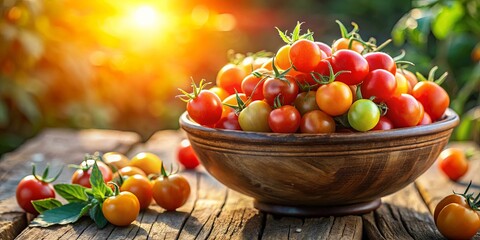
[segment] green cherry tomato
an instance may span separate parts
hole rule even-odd
[[[380,111],[374,102],[370,100],[366,99],[361,99],[354,102],[350,108],[348,112],[348,122],[355,130],[364,132],[374,128],[377,124],[380,118]]]
[[[265,102],[260,100],[256,100],[251,103],[244,109],[240,113],[238,119],[239,124],[243,131],[266,132],[271,132],[271,130],[268,121],[269,115],[272,110],[269,104]]]

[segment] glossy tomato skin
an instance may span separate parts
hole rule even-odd
[[[238,116],[236,112],[232,111],[227,114],[227,116],[223,117],[215,124],[215,128],[225,129],[234,130],[241,130],[241,127],[239,123]]]
[[[119,195],[115,196],[108,197],[102,204],[102,212],[106,219],[111,223],[116,226],[126,226],[130,225],[134,221],[135,221],[139,213],[140,209],[140,204],[137,198],[133,193],[124,191],[126,192],[120,192]]]
[[[129,177],[125,180],[120,188],[121,192],[126,191],[133,193],[137,198],[139,202],[140,208],[140,209],[144,209],[148,208],[152,200],[152,184],[148,178],[144,176],[137,174]]]
[[[55,192],[51,184],[43,182],[38,180],[32,175],[28,175],[21,180],[17,186],[16,191],[16,199],[19,206],[25,211],[32,214],[38,214],[38,213],[31,203],[32,200],[38,200],[48,198],[55,198]]]
[[[272,110],[269,104],[264,101],[256,100],[251,103],[244,109],[239,113],[238,120],[242,130],[244,131],[263,132],[271,132],[268,122],[268,118]]]
[[[175,174],[165,177],[161,176],[154,181],[153,188],[153,197],[157,204],[161,207],[169,211],[173,211],[180,207],[184,205],[188,198],[190,194],[190,186],[187,180],[183,176]]]
[[[455,194],[450,194],[442,199],[436,206],[433,214],[435,223],[437,222],[437,219],[440,212],[443,208],[449,204],[454,203],[456,203],[464,207],[468,208],[469,206],[466,201],[466,199],[462,196]]]
[[[379,120],[380,116],[380,111],[374,102],[370,100],[366,99],[359,99],[353,103],[348,112],[348,122],[355,130],[363,132],[370,130],[376,126]]]
[[[383,69],[389,72],[393,75],[395,75],[397,70],[395,62],[391,56],[385,53],[381,52],[371,52],[373,53],[368,53],[364,55],[364,56],[367,61],[369,65],[369,70],[372,71],[376,69]]]
[[[352,40],[345,38],[340,38],[334,42],[332,46],[332,50],[335,52],[344,49],[349,49],[354,51],[358,53],[362,53],[364,49],[364,47],[360,42]]]
[[[234,64],[229,63],[222,67],[220,71],[218,72],[216,80],[216,86],[220,87],[224,89],[230,94],[234,94],[236,89],[237,93],[241,91],[241,83],[247,74],[243,68]]]
[[[420,125],[427,125],[432,123],[432,121],[428,113],[426,112],[424,112],[423,116],[419,123],[417,124]]]
[[[398,96],[394,96],[386,101],[388,107],[387,116],[394,124],[395,128],[409,127],[416,126],[420,122],[421,118],[421,108],[419,102],[412,96],[408,94],[402,94]]]
[[[459,204],[455,203],[450,203],[443,208],[440,212],[437,218],[437,226],[438,230],[442,233],[442,235],[449,239],[470,239],[477,233],[480,228],[480,217],[478,213],[469,207],[467,208]]]
[[[137,167],[131,166],[126,166],[126,167],[119,169],[118,170],[113,176],[113,180],[114,179],[118,178],[120,174],[124,177],[128,176],[132,176],[136,174],[142,175],[143,176],[147,176],[144,171]]]
[[[316,134],[321,133],[331,133],[335,132],[336,127],[334,119],[330,116],[320,110],[313,110],[303,114],[300,125],[300,131],[303,133],[312,133]]]
[[[104,162],[110,165],[115,167],[116,169],[120,169],[129,165],[129,159],[124,154],[116,152],[108,152],[102,155],[102,157]]]
[[[412,95],[420,102],[421,102],[425,110],[429,115],[433,121],[437,121],[442,117],[449,105],[450,101],[449,97],[446,91],[436,83],[429,81],[423,81],[416,84],[412,91]]]
[[[411,89],[410,84],[403,74],[397,72],[395,75],[395,79],[397,84],[396,90],[394,94],[395,95],[399,95],[405,93],[411,93]]]
[[[177,158],[180,163],[187,169],[193,169],[200,165],[200,162],[190,143],[191,142],[187,139],[183,139],[180,143],[178,148],[177,151]]]
[[[318,64],[322,58],[321,51],[319,47],[315,42],[305,39],[301,39],[293,43],[290,49],[289,53],[290,59],[294,67],[298,71],[305,72],[307,73],[313,71]]]
[[[226,90],[217,86],[213,87],[208,90],[210,91],[217,95],[220,99],[222,101],[227,97],[230,95]]]
[[[89,168],[85,170],[81,169],[77,169],[73,174],[71,179],[71,183],[76,184],[78,184],[88,188],[91,188],[90,180],[90,176],[92,171],[92,168],[94,164],[94,160],[87,160],[85,163],[85,161],[79,166],[84,167],[89,166]],[[113,176],[112,170],[105,164],[103,162],[97,161],[97,165],[99,169],[102,174],[104,181],[104,182],[108,182],[112,180]]]
[[[280,95],[280,100],[283,105],[289,105],[293,103],[295,99],[298,94],[299,90],[298,86],[293,77],[287,75],[284,79],[280,79],[271,77],[265,80],[263,88],[263,94],[266,102],[271,106],[273,106],[275,98]]]
[[[308,112],[314,110],[319,110],[318,104],[316,102],[316,92],[314,91],[310,91],[306,92],[303,92],[298,94],[294,102],[294,104],[295,108],[299,111],[301,115],[303,115]]]
[[[315,42],[315,43],[320,49],[321,50],[326,54],[326,57],[331,57],[332,55],[332,48],[328,45],[322,42]]]
[[[381,116],[377,124],[372,130],[389,130],[394,128],[392,121],[385,116]]]
[[[136,167],[141,169],[147,176],[151,174],[157,174],[161,171],[162,161],[156,154],[148,152],[140,152],[133,157],[130,162],[130,166]]]
[[[338,116],[346,113],[349,109],[352,103],[353,99],[353,95],[349,86],[342,82],[337,82],[335,81],[328,84],[320,86],[316,92],[316,101],[320,109],[331,116]]]
[[[469,166],[468,161],[462,149],[456,148],[447,148],[441,152],[437,159],[440,170],[448,177],[453,181],[459,180],[468,170]]]
[[[241,85],[241,89],[244,94],[253,101],[256,100],[262,100],[264,97],[263,93],[264,77],[260,76],[261,77],[258,77],[253,74],[248,74],[243,80]]]
[[[363,98],[370,99],[368,98],[375,97],[373,101],[378,103],[383,102],[394,96],[397,87],[397,83],[394,75],[387,71],[383,69],[372,70],[367,76],[361,85],[361,91]]]
[[[292,46],[288,44],[283,46],[277,51],[277,52],[275,56],[275,63],[277,67],[284,70],[289,68],[291,66],[290,55],[289,57],[291,47]]]
[[[339,50],[332,55],[332,66],[335,73],[342,71],[350,71],[341,74],[335,79],[348,85],[356,85],[361,83],[369,73],[369,67],[368,63],[363,56],[356,52],[351,50]]]
[[[271,111],[268,120],[269,126],[273,132],[280,133],[296,133],[300,125],[301,116],[297,109],[290,105],[285,105]]]
[[[211,126],[217,122],[221,118],[222,112],[222,102],[218,96],[214,93],[208,90],[202,90],[195,98],[190,100],[187,104],[187,110],[189,117],[199,124],[207,126]]]

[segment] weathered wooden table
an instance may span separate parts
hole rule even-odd
[[[31,228],[27,226],[32,217],[26,214],[17,206],[15,198],[15,188],[20,179],[31,172],[31,162],[35,162],[41,170],[48,163],[58,168],[63,165],[73,163],[79,164],[85,153],[116,151],[124,153],[130,157],[141,151],[149,151],[157,154],[168,164],[176,160],[175,151],[178,143],[184,136],[180,131],[162,131],[155,134],[145,143],[140,143],[140,138],[136,133],[102,130],[85,130],[81,131],[53,129],[44,132],[26,143],[14,152],[4,155],[0,163],[0,239],[133,239],[363,239],[444,239],[434,225],[431,214],[436,204],[442,197],[454,191],[463,191],[465,184],[452,182],[439,173],[435,165],[415,182],[398,192],[382,199],[383,205],[374,212],[360,216],[329,217],[321,218],[298,218],[274,216],[260,212],[253,207],[252,199],[228,189],[208,175],[202,168],[195,171],[182,171],[192,186],[191,196],[186,205],[174,212],[166,212],[153,203],[148,210],[141,212],[137,220],[128,227],[121,228],[110,225],[103,229],[97,229],[96,225],[87,217],[74,224],[44,228]],[[472,179],[475,185],[472,190],[480,192],[480,153],[473,157],[469,172],[463,179],[468,180]],[[57,182],[68,182],[73,170],[66,168]],[[450,143],[463,148],[479,148],[474,143]],[[480,239],[479,232],[474,239]]]

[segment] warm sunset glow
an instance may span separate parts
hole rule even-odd
[[[160,19],[161,21],[161,17],[159,13],[153,7],[147,6],[140,6],[133,12],[132,17],[133,22],[136,27],[139,27],[143,29],[153,29],[157,27],[161,24]]]

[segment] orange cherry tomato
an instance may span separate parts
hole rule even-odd
[[[133,193],[136,196],[138,200],[140,205],[140,209],[147,209],[150,204],[152,200],[152,184],[148,178],[142,175],[138,174],[132,176],[130,176],[125,180],[120,188],[121,192],[126,191]]]
[[[136,167],[141,169],[146,175],[159,173],[161,169],[162,162],[160,158],[156,155],[152,153],[146,152],[142,152],[137,154],[132,158],[130,162],[130,166]]]
[[[129,192],[120,192],[118,195],[109,197],[103,202],[102,209],[103,214],[108,221],[114,225],[119,226],[127,226],[137,219],[140,209],[140,204],[137,198],[133,193]]]
[[[218,72],[216,80],[216,85],[221,88],[225,89],[229,94],[234,94],[236,89],[237,92],[241,92],[241,83],[247,74],[243,68],[234,64],[230,63],[226,65]]]
[[[154,181],[153,188],[153,197],[156,203],[161,207],[169,211],[173,211],[180,207],[184,205],[188,198],[190,194],[190,186],[187,180],[183,176],[176,174],[165,176],[161,176]]]
[[[441,152],[437,159],[440,170],[450,178],[451,180],[456,181],[462,177],[468,170],[469,165],[467,159],[463,150],[456,148],[447,148]]]
[[[321,110],[331,116],[338,116],[343,114],[347,112],[352,104],[353,98],[352,92],[349,87],[349,86],[342,82],[337,82],[335,81],[328,84],[320,86],[316,93],[316,101],[320,109]]]

